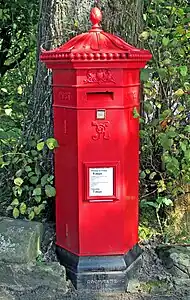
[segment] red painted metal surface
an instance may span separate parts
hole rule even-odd
[[[152,56],[147,50],[137,49],[115,36],[104,32],[99,25],[102,17],[99,8],[94,8],[91,12],[92,29],[88,32],[75,37],[57,49],[48,51],[42,50],[41,59],[47,66],[53,70],[53,91],[54,129],[55,137],[58,141],[59,147],[55,152],[56,212],[56,225],[57,245],[78,255],[84,256],[95,255],[109,255],[124,254],[138,242],[138,192],[139,154],[138,120],[132,116],[134,108],[139,109],[140,70]],[[98,189],[93,187],[94,181],[102,174],[107,174],[106,182],[99,182]]]

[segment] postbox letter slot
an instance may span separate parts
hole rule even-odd
[[[113,101],[114,97],[114,93],[112,92],[88,92],[87,95],[87,100],[90,101],[101,101],[99,102],[108,101]]]
[[[103,199],[99,200],[90,200],[88,201],[94,203],[105,202],[112,202],[115,200],[111,199]]]

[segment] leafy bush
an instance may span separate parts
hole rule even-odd
[[[44,166],[44,156],[48,157],[48,152],[58,146],[56,141],[54,138],[50,138],[45,141],[40,140],[37,144],[34,140],[31,140],[25,144],[22,144],[19,150],[19,152],[15,151],[2,155],[0,164],[3,169],[7,165],[11,171],[13,175],[11,179],[12,181],[12,200],[10,204],[7,208],[7,212],[11,211],[14,218],[18,218],[20,216],[24,217],[30,220],[34,219],[35,217],[39,218],[45,210],[47,206],[49,198],[53,198],[56,193],[55,189],[53,185],[54,176],[47,172]]]
[[[141,181],[141,200],[150,201],[150,205],[157,205],[160,199],[170,199],[175,203],[177,201],[178,195],[184,193],[183,185],[190,184],[190,80],[190,76],[188,70],[190,48],[189,39],[190,35],[189,24],[190,9],[188,5],[188,1],[160,1],[146,1],[146,10],[144,13],[145,28],[140,37],[146,48],[150,48],[153,58],[149,65],[141,74],[141,78],[144,83],[144,100],[142,104],[141,115],[141,171],[140,175]],[[164,217],[163,210],[160,210],[161,216]]]

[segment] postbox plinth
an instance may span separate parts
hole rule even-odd
[[[111,292],[115,291],[122,292],[126,291],[129,280],[136,277],[136,272],[138,268],[142,265],[142,260],[141,256],[142,250],[137,244],[136,246],[124,255],[104,256],[79,256],[75,255],[68,251],[60,247],[57,247],[57,251],[60,261],[66,268],[68,277],[70,278],[76,289],[88,291],[94,291]]]
[[[114,35],[104,32],[99,25],[101,13],[97,7],[91,11],[92,29],[88,32],[75,37],[65,44],[54,50],[42,51],[41,58],[52,71],[53,75],[53,93],[54,133],[59,145],[55,152],[56,217],[56,244],[61,263],[66,266],[68,274],[77,288],[97,290],[125,290],[127,281],[140,261],[140,249],[138,245],[138,208],[139,138],[138,134],[139,130],[138,118],[134,118],[134,110],[139,111],[140,77],[140,71],[151,57],[149,51],[135,48]]]

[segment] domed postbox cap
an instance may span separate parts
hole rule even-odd
[[[99,8],[95,7],[91,10],[90,19],[92,23],[92,28],[87,32],[79,35],[73,38],[67,42],[63,45],[53,50],[46,51],[42,47],[41,51],[42,51],[40,58],[43,61],[79,61],[116,60],[126,60],[130,59],[138,61],[146,61],[150,60],[152,56],[150,52],[147,50],[135,48],[134,46],[130,45],[120,38],[112,34],[103,31],[99,23],[101,22],[102,18],[102,14]]]

